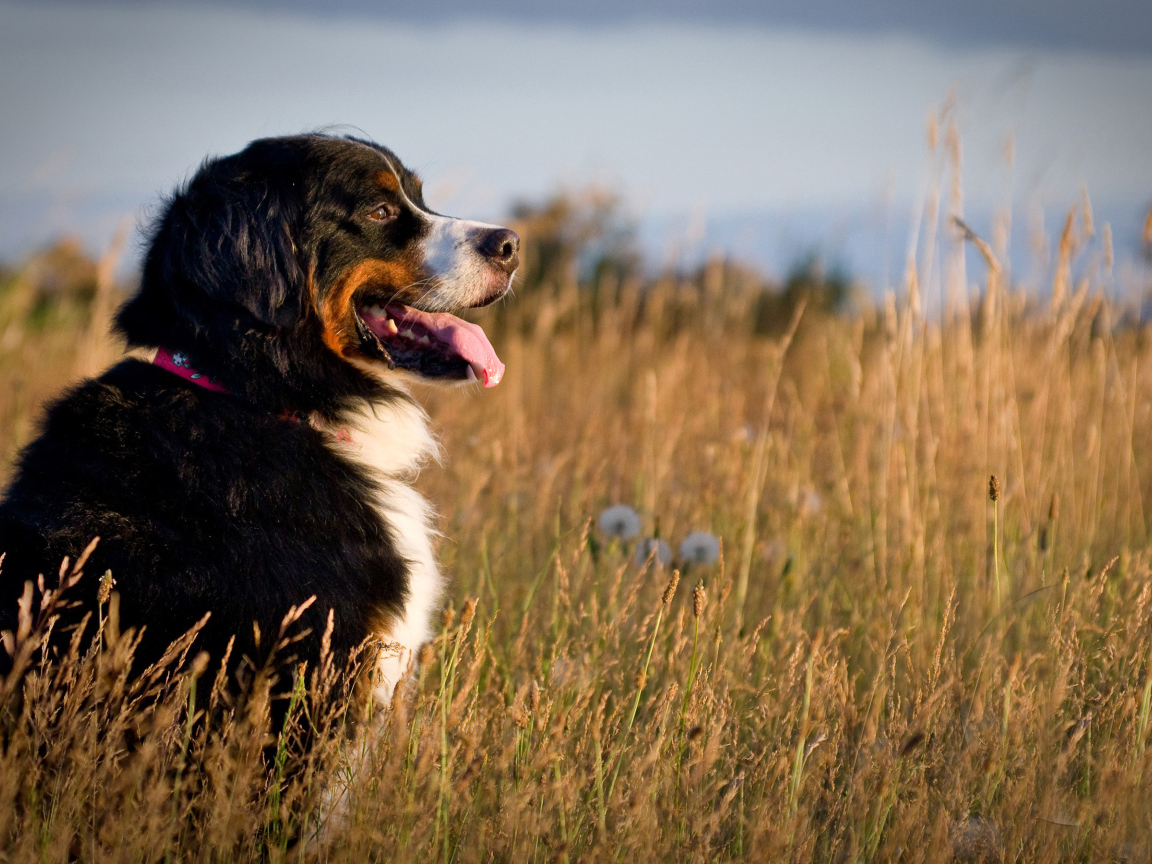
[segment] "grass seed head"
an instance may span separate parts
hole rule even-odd
[[[706,604],[706,593],[702,579],[693,590],[693,613],[696,618],[701,618]]]
[[[205,651],[200,651],[194,658],[191,665],[190,670],[191,677],[198,678],[202,675],[209,665],[210,659],[209,653]]]
[[[662,604],[666,606],[671,603],[676,591],[680,577],[680,570],[673,570],[671,577],[662,596]]]
[[[113,577],[110,568],[100,577],[98,593],[98,603],[102,605],[107,602],[111,594],[112,589],[116,583]]]
[[[995,474],[990,475],[988,488],[989,492],[989,497],[992,502],[996,502],[999,500],[1001,493],[1001,485],[999,480]]]
[[[476,598],[469,598],[465,603],[461,612],[460,621],[461,627],[467,629],[473,621],[475,614],[478,602]]]

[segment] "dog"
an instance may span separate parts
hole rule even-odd
[[[209,160],[165,204],[151,231],[139,289],[117,312],[115,326],[131,348],[156,352],[152,361],[131,357],[72,389],[47,409],[38,437],[23,450],[0,512],[0,630],[11,645],[21,596],[36,608],[41,591],[54,586],[62,558],[76,559],[95,536],[100,538],[85,565],[85,573],[111,572],[119,594],[119,626],[137,628],[136,665],[143,668],[207,615],[194,644],[217,661],[226,656],[260,666],[286,613],[301,609],[301,634],[282,663],[318,662],[325,647],[338,660],[374,640],[392,649],[381,652],[374,694],[385,702],[421,646],[432,637],[431,620],[442,595],[430,506],[410,485],[418,469],[439,453],[425,413],[409,392],[412,379],[497,385],[505,370],[484,331],[453,313],[494,303],[509,291],[519,263],[519,237],[507,228],[438,215],[424,203],[420,181],[389,149],[359,138],[310,134],[257,140],[235,155]],[[100,579],[85,577],[69,590],[77,603],[71,619],[97,608]]]

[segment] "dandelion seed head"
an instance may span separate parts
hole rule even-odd
[[[698,531],[690,534],[682,541],[680,548],[680,556],[682,560],[688,563],[703,565],[715,563],[719,559],[720,545],[718,538],[708,532]]]
[[[671,547],[663,540],[655,538],[645,538],[637,544],[635,558],[636,564],[643,565],[649,558],[654,556],[656,563],[661,566],[667,566],[671,563],[672,557]]]
[[[604,509],[599,518],[599,528],[605,535],[624,541],[630,540],[639,535],[642,527],[641,520],[636,511],[627,505],[621,504]]]

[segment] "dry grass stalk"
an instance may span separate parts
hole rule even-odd
[[[3,644],[19,668],[0,688],[0,856],[7,860],[367,861],[622,860],[948,861],[1002,855],[1039,863],[1131,857],[1152,847],[1145,802],[1152,755],[1152,566],[1144,501],[1152,489],[1152,467],[1141,431],[1152,404],[1152,332],[1084,284],[1071,293],[1076,241],[1069,228],[1062,240],[1054,315],[1002,286],[990,320],[979,321],[975,302],[939,323],[896,301],[846,318],[798,311],[781,337],[754,333],[746,325],[757,299],[734,269],[713,269],[708,287],[670,276],[644,294],[632,281],[528,293],[484,322],[510,362],[507,381],[491,393],[433,392],[426,397],[452,460],[420,481],[442,512],[443,559],[458,588],[437,640],[420,652],[419,674],[396,692],[377,738],[357,758],[365,769],[350,773],[349,704],[329,661],[281,680],[254,669],[243,699],[227,695],[221,658],[199,656],[193,633],[142,678],[128,677],[134,634],[119,632],[116,587],[108,581],[92,645],[73,638],[57,663],[38,663],[54,607],[33,608],[31,590]],[[706,525],[740,551],[733,575],[709,570],[689,600],[620,544],[600,545],[588,521],[618,500],[650,505],[670,540]],[[30,406],[76,370],[76,333],[61,324],[0,343],[0,450],[9,454],[27,436]],[[992,468],[1007,479],[990,520],[982,483]],[[343,827],[331,829],[328,809],[333,788],[346,791]],[[282,650],[294,637],[292,615],[264,641]],[[283,729],[267,728],[273,699],[291,707]],[[100,579],[77,564],[63,568],[63,580]],[[726,336],[698,345],[700,321]],[[208,711],[197,712],[194,694],[208,692]]]

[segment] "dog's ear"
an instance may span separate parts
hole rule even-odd
[[[240,306],[264,325],[282,327],[295,323],[300,316],[305,276],[298,258],[294,235],[300,214],[295,192],[287,178],[269,177],[267,171],[251,172],[242,170],[231,176],[217,177],[210,173],[202,184],[193,183],[188,192],[173,202],[164,263],[165,281],[174,284],[182,282],[200,289],[215,302]]]
[[[116,322],[132,343],[147,342],[136,335],[166,330],[164,318],[194,322],[195,328],[207,327],[223,313],[245,326],[288,327],[301,320],[307,282],[295,239],[303,210],[292,165],[272,154],[249,151],[205,164],[185,189],[173,197],[154,231],[145,262],[140,292],[121,309]]]

